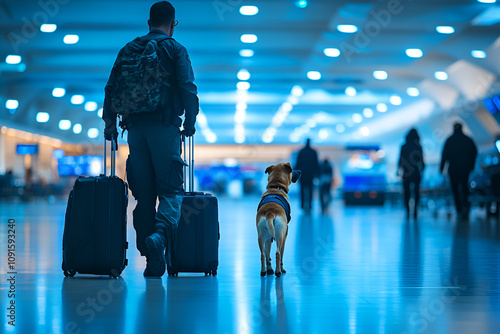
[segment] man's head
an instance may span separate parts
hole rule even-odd
[[[148,20],[148,24],[150,29],[159,29],[163,31],[168,35],[172,37],[174,30],[175,25],[176,27],[177,22],[175,19],[175,10],[171,3],[167,1],[161,1],[156,3],[151,7],[150,12],[150,19]]]
[[[461,133],[462,131],[462,124],[457,122],[457,123],[454,124],[454,132],[457,133]]]

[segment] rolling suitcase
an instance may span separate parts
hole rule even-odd
[[[194,177],[194,141],[193,137],[189,137],[189,155],[190,161],[188,167],[189,173],[184,172],[184,182],[185,190],[187,190],[187,174],[189,174],[189,191],[186,191],[181,208],[181,216],[176,233],[176,241],[174,245],[175,250],[171,256],[170,262],[168,266],[168,272],[169,276],[177,276],[179,272],[198,272],[213,276],[217,275],[218,263],[218,252],[220,235],[219,231],[218,210],[218,202],[216,197],[208,193],[193,191]],[[186,151],[186,138],[184,138],[184,159],[188,161]]]
[[[76,273],[85,274],[108,275],[115,277],[119,276],[127,264],[126,253],[128,246],[126,239],[128,195],[128,187],[126,183],[115,175],[116,145],[112,140],[111,171],[111,176],[102,175],[95,177],[78,177],[69,196],[66,212],[63,239],[63,256],[62,269],[65,276],[73,277]],[[104,147],[104,173],[106,173],[106,141]]]

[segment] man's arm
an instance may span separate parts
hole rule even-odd
[[[183,126],[185,135],[188,136],[193,135],[195,131],[195,127],[196,117],[199,111],[199,100],[197,94],[197,87],[194,83],[194,74],[192,69],[191,62],[185,47],[180,46],[177,52],[175,64],[176,68],[176,78],[178,90],[183,107],[185,111],[185,120]]]
[[[104,135],[107,140],[111,140],[112,135],[116,141],[117,140],[118,134],[116,124],[117,113],[114,111],[110,101],[110,99],[113,89],[113,85],[115,81],[115,73],[117,61],[121,57],[123,53],[123,49],[121,49],[119,53],[111,71],[110,76],[107,83],[105,87],[105,96],[103,108],[103,113],[102,118],[105,123]]]

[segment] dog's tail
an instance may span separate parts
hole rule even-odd
[[[268,229],[273,239],[277,239],[275,237],[274,223],[274,220],[276,216],[273,212],[269,212],[266,214],[266,218]]]

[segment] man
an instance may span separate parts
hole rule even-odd
[[[320,166],[320,197],[322,210],[323,214],[327,212],[332,197],[331,192],[333,181],[333,166],[328,159],[324,159],[324,160]]]
[[[140,37],[129,43],[120,51],[105,89],[106,94],[104,103],[103,118],[106,124],[105,133],[106,140],[117,140],[116,117],[120,110],[114,110],[114,89],[123,71],[118,68],[122,57],[130,57],[134,50],[143,51],[150,40],[157,40],[157,56],[167,75],[161,78],[167,91],[157,109],[150,112],[132,113],[124,115],[121,124],[128,132],[128,141],[130,152],[127,162],[127,177],[131,191],[137,201],[133,216],[133,222],[137,237],[137,247],[142,256],[146,257],[147,263],[144,276],[161,277],[165,271],[165,248],[168,259],[172,253],[175,243],[175,233],[179,221],[183,190],[183,162],[180,157],[181,133],[179,128],[182,122],[180,117],[185,111],[184,129],[182,135],[191,136],[195,133],[195,123],[199,108],[199,104],[193,72],[187,50],[179,43],[172,38],[177,21],[175,17],[175,8],[167,1],[161,1],[154,4],[151,8],[148,23],[150,31],[147,35]],[[156,212],[157,197],[160,201]]]
[[[474,169],[475,162],[477,154],[477,149],[475,144],[472,139],[465,135],[462,130],[462,124],[455,122],[453,135],[448,138],[444,146],[440,168],[442,174],[446,163],[448,163],[448,172],[457,213],[462,219],[467,219],[470,207],[468,201],[469,189],[468,180],[470,172]]]
[[[312,206],[313,186],[313,182],[315,178],[319,175],[319,165],[317,152],[310,146],[310,139],[307,139],[305,147],[299,151],[296,164],[294,168],[302,171],[302,175],[299,181],[300,182],[301,200],[301,207],[306,213],[310,213]]]

